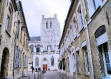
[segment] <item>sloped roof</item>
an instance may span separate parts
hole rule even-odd
[[[30,41],[41,41],[41,40],[40,36],[35,36],[37,37],[32,37],[31,36]]]

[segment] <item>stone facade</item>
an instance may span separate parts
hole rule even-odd
[[[58,68],[58,63],[59,53],[58,46],[60,38],[60,28],[59,23],[57,19],[57,18],[56,14],[54,17],[46,18],[43,16],[42,15],[41,30],[41,36],[37,37],[32,37],[30,42],[29,45],[32,49],[33,51],[33,64],[34,68],[38,70],[40,68],[42,70],[57,70]]]
[[[0,29],[0,77],[2,78],[4,77],[10,79],[8,78],[12,78],[13,74],[13,66],[14,50],[14,42],[16,29],[15,27],[15,23],[14,23],[17,19],[17,13],[16,15],[17,10],[17,6],[15,2],[15,0],[7,0],[9,1],[5,0],[1,0],[0,3],[0,26],[1,24]]]
[[[94,74],[94,79],[98,79],[102,78],[102,79],[106,78],[110,79],[111,77],[109,77],[111,74],[111,43],[110,45],[111,40],[110,42],[111,36],[110,38],[111,32],[111,24],[110,26],[111,22],[111,9],[110,4],[111,6],[111,1],[109,0],[108,0],[106,4],[102,7],[99,7],[95,14],[92,17],[92,19],[88,26],[89,33],[91,46],[92,51],[91,49],[92,54]]]
[[[18,26],[17,30],[18,28],[16,39],[15,50],[15,54],[14,52],[15,56],[14,69],[14,77],[17,78],[21,77],[23,75],[27,75],[28,69],[28,60],[30,60],[30,56],[32,55],[30,50],[28,46],[28,43],[30,39],[28,31],[26,22],[23,10],[21,1],[19,1],[18,4],[18,14],[17,12],[18,16]]]
[[[26,25],[25,18],[23,13],[22,6],[20,1],[16,2],[16,0],[0,0],[0,79],[2,78],[11,79],[14,77],[15,78],[21,77],[23,73],[27,71],[28,66],[26,68],[24,64],[25,62],[28,65],[28,58],[30,49],[28,49],[28,45],[29,37],[28,30]],[[19,38],[22,38],[22,41],[20,42]],[[23,24],[25,25],[23,28]]]
[[[110,34],[110,15],[109,15],[111,11],[110,12],[110,7],[109,5],[111,4],[110,0],[73,0],[75,1],[71,1],[71,5],[67,16],[64,28],[62,37],[59,45],[60,53],[59,64],[59,68],[67,74],[67,76],[73,76],[74,78],[75,79],[98,79],[106,77],[110,75],[110,67],[111,69],[110,60],[110,43],[108,40],[110,40],[110,36],[107,35]],[[106,53],[98,53],[98,51],[100,52],[104,51]],[[65,63],[62,61],[65,60]],[[101,27],[101,28],[98,27],[102,26]],[[108,42],[109,42],[109,43],[105,43]],[[108,46],[109,44],[109,48]],[[105,48],[106,46],[106,50]],[[98,49],[99,47],[99,51]],[[108,79],[110,79],[109,77]],[[103,29],[105,30],[102,30]]]
[[[84,2],[81,0],[74,0],[76,1],[72,1],[72,3],[67,17],[66,22],[64,29],[62,38],[61,39],[60,46],[59,44],[60,48],[60,54],[63,53],[61,56],[62,57],[65,58],[65,69],[66,67],[65,71],[67,74],[67,76],[72,76],[76,79],[92,79],[93,74],[92,71],[92,62],[90,54],[91,54],[90,50],[88,34],[87,31],[88,33],[87,25],[88,15],[89,17],[88,11],[85,11],[86,8],[84,8]],[[58,61],[62,61],[60,57],[60,60]]]

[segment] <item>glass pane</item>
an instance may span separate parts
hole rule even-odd
[[[103,43],[103,48],[105,56],[105,59],[106,63],[110,63],[108,51],[108,47],[106,42],[104,45]]]
[[[108,52],[105,52],[105,59],[106,63],[110,63]]]
[[[111,74],[111,68],[110,64],[106,64],[107,68],[108,75],[109,74]]]

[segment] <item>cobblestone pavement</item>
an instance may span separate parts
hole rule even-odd
[[[54,71],[47,71],[46,73],[42,75],[41,79],[73,79],[73,77],[67,77],[66,74],[60,73],[62,72]]]
[[[28,72],[28,76],[25,76],[18,79],[40,79],[40,71],[39,74],[38,76],[38,72],[34,72],[33,74],[30,72]]]
[[[60,77],[59,74],[57,72],[53,71],[48,71],[44,74],[43,74],[41,79],[62,79],[61,75]]]
[[[31,72],[27,74],[29,75],[26,77],[22,77],[18,79],[73,79],[73,77],[67,77],[66,74],[56,71],[47,71],[46,73],[42,74],[41,75],[40,71],[38,76],[38,72],[34,72],[33,75]]]

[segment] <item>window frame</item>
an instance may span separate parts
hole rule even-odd
[[[84,24],[83,13],[81,5],[81,3],[79,3],[77,7],[77,16],[78,20],[77,21],[79,29],[79,32],[82,32],[80,31],[84,28]]]
[[[8,14],[6,21],[6,28],[5,28],[7,32],[9,27],[10,16]]]
[[[52,28],[52,21],[50,21],[50,28]]]
[[[86,75],[90,75],[89,62],[88,57],[87,46],[85,46],[81,49],[83,49],[84,56],[85,68]]]
[[[76,51],[77,55],[77,73],[79,73],[80,75],[81,71],[81,67],[80,63],[81,65],[80,54],[79,50]]]
[[[46,21],[46,29],[48,29],[48,21]]]
[[[54,57],[52,55],[51,60],[51,66],[54,66]]]

